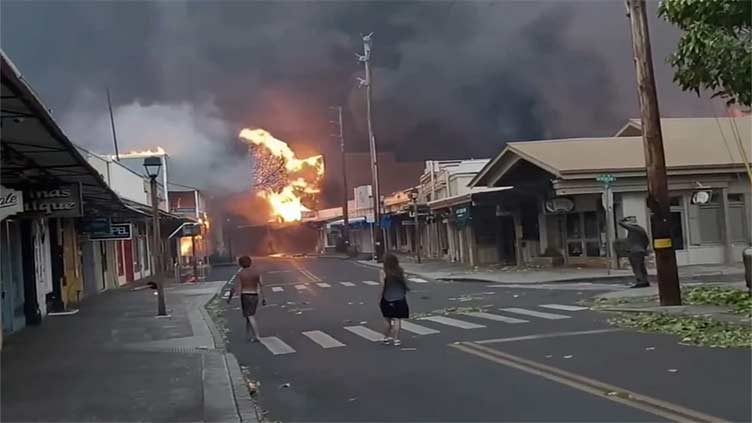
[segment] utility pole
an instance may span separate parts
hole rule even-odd
[[[349,227],[349,215],[348,204],[349,196],[347,179],[346,162],[345,147],[343,131],[343,127],[342,106],[330,107],[330,108],[337,111],[338,115],[337,121],[335,122],[338,126],[338,131],[337,135],[340,146],[342,170],[343,196],[343,203],[342,207],[343,213],[343,226],[342,235],[345,248],[345,253],[349,254],[350,250]]]
[[[648,205],[653,215],[653,247],[655,251],[658,281],[660,304],[666,306],[681,304],[681,298],[675,252],[672,243],[670,205],[668,191],[665,160],[660,121],[660,117],[655,84],[645,0],[626,0],[628,16],[631,28],[634,58],[638,87],[638,93],[642,124],[642,134],[646,166],[648,190]]]
[[[114,145],[115,157],[118,162],[120,160],[119,151],[117,140],[114,120],[111,102],[110,91],[108,87],[106,91],[107,95],[107,99],[110,119],[111,123],[111,127]]]
[[[375,138],[373,130],[372,115],[372,83],[370,66],[371,50],[371,45],[373,33],[362,36],[364,51],[363,55],[356,55],[359,61],[364,62],[365,75],[365,79],[359,79],[360,85],[366,87],[367,128],[368,127],[369,144],[371,161],[372,185],[373,211],[374,226],[373,235],[373,241],[374,259],[380,262],[382,254],[381,242],[382,234],[380,226],[380,194],[377,153]]]

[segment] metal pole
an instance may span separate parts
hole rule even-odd
[[[349,197],[346,166],[346,162],[345,145],[343,131],[343,124],[342,107],[337,105],[338,119],[339,139],[340,145],[342,169],[343,197],[343,230],[342,235],[346,250],[345,252],[349,253],[350,240],[349,235],[349,216],[348,203]]]
[[[111,127],[114,145],[115,155],[117,161],[121,160],[120,159],[118,146],[115,127],[113,114],[111,102],[110,91],[108,87],[106,91],[107,93],[107,99],[110,119],[111,121]]]
[[[415,239],[416,259],[417,263],[421,263],[420,244],[420,239],[418,209],[418,202],[416,197],[414,200],[414,223]]]
[[[162,257],[161,250],[161,242],[158,204],[157,185],[156,176],[150,176],[151,197],[152,209],[153,242],[154,272],[154,279],[156,280],[158,297],[158,316],[167,316],[164,294],[164,283],[160,276],[161,270],[161,261]]]
[[[665,306],[681,304],[681,298],[676,258],[671,236],[671,220],[665,161],[658,103],[654,75],[645,0],[627,0],[628,17],[630,21],[642,124],[642,129],[648,188],[648,205],[653,214],[653,246],[655,251],[660,303]]]
[[[377,261],[381,259],[381,239],[382,235],[380,227],[380,194],[377,153],[375,138],[373,129],[372,114],[372,79],[371,75],[370,64],[372,33],[362,37],[364,45],[364,53],[359,59],[364,62],[365,75],[365,79],[360,82],[365,86],[366,90],[367,128],[368,126],[369,145],[371,161],[373,207],[374,231],[373,243],[374,257]]]
[[[199,281],[198,276],[197,266],[196,251],[196,246],[195,235],[191,235],[192,249],[192,264],[193,270],[194,282],[198,282]]]

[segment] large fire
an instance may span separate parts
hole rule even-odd
[[[239,134],[240,138],[249,142],[257,149],[254,158],[256,159],[255,174],[256,187],[258,191],[257,195],[266,200],[269,204],[275,217],[279,220],[289,222],[301,220],[303,212],[309,210],[303,203],[308,199],[314,198],[320,191],[319,185],[324,175],[324,165],[323,156],[318,155],[299,160],[295,154],[284,141],[275,138],[267,131],[260,129],[244,129]]]

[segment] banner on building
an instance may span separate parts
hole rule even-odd
[[[7,188],[1,185],[0,186],[0,220],[23,211],[23,196],[22,192]]]
[[[132,239],[132,224],[128,223],[114,223],[109,225],[109,232],[107,233],[98,232],[89,234],[89,240],[128,240]]]
[[[80,184],[70,184],[68,185],[63,185],[52,188],[43,188],[31,189],[24,191],[24,211],[49,218],[79,217],[83,215],[83,208],[82,193]]]

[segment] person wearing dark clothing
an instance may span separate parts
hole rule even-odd
[[[393,343],[396,346],[400,346],[399,334],[401,327],[401,319],[405,319],[409,317],[409,308],[406,295],[409,290],[403,270],[400,266],[397,257],[392,254],[386,254],[383,258],[383,272],[381,272],[381,278],[383,285],[379,302],[381,312],[385,320],[384,343],[389,344]]]
[[[645,263],[645,259],[648,253],[649,239],[648,235],[645,229],[636,223],[635,217],[631,216],[618,221],[618,225],[627,230],[628,258],[637,282],[630,287],[635,288],[645,287],[649,286],[648,276]]]

